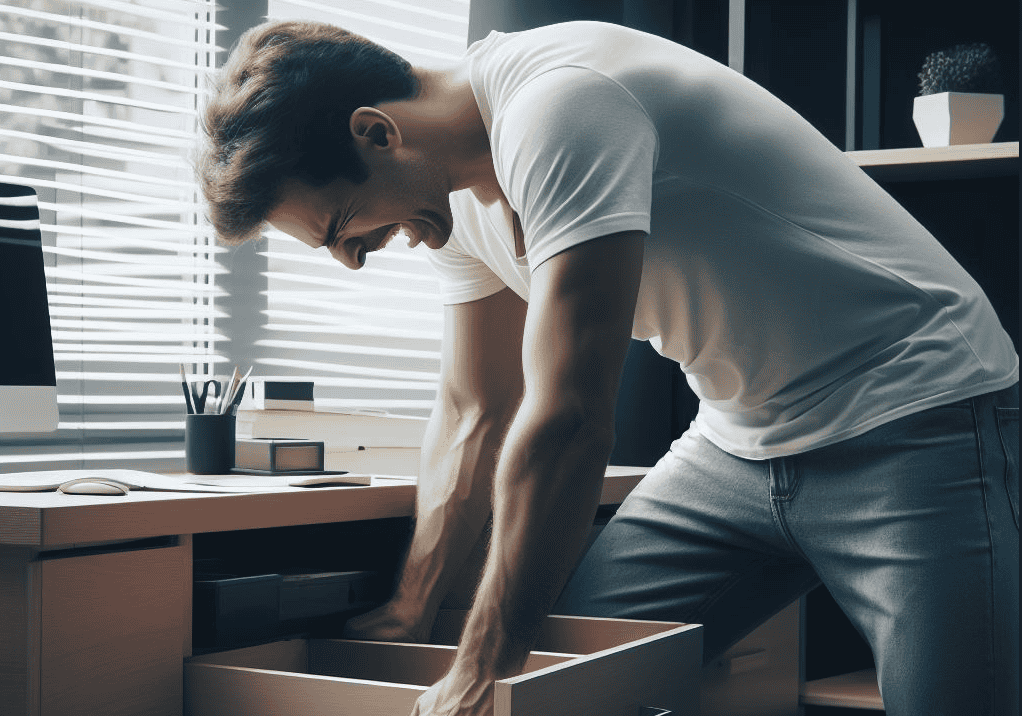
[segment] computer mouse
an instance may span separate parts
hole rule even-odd
[[[61,492],[68,494],[116,495],[126,495],[129,491],[128,487],[119,483],[113,481],[97,479],[98,480],[83,480],[63,485],[58,488]]]

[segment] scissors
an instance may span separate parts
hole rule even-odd
[[[221,393],[221,383],[216,380],[207,380],[202,383],[202,387],[201,394],[198,390],[194,382],[191,387],[194,409],[197,414],[202,414],[206,412],[205,408],[208,395],[211,385],[213,389],[215,398],[219,400]]]

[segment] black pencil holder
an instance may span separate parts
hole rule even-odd
[[[186,414],[185,440],[186,468],[188,472],[195,474],[228,474],[234,466],[235,458],[235,435],[236,417],[230,414]]]

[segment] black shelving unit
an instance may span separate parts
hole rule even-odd
[[[953,254],[982,285],[1018,349],[1019,321],[1018,47],[1020,42],[1018,4],[982,0],[949,15],[930,3],[911,0],[895,3],[879,0],[729,0],[732,15],[729,57],[733,66],[795,108],[836,145],[844,149]],[[918,86],[918,74],[928,53],[972,41],[992,45],[1001,62],[1006,116],[992,144],[923,149],[911,117]],[[803,599],[803,667],[802,708],[805,716],[850,715],[882,712],[870,649],[822,586]]]

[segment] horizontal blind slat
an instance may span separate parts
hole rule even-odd
[[[0,17],[7,15],[46,21],[58,27],[76,28],[97,30],[125,37],[133,37],[177,47],[179,51],[186,48],[196,50],[220,49],[201,39],[183,39],[160,33],[99,21],[81,18],[66,14],[59,14],[28,8],[7,5],[0,9]],[[201,29],[226,29],[214,23],[204,23]]]
[[[103,10],[116,11],[121,17],[132,16],[165,22],[185,24],[189,27],[203,28],[208,24],[212,24],[212,20],[206,20],[208,5],[201,2],[191,2],[190,0],[170,1],[164,3],[150,2],[144,5],[120,0],[80,0],[80,4],[83,8],[91,7]],[[187,17],[188,13],[194,13],[203,17]]]
[[[108,118],[40,108],[16,106],[0,103],[0,111],[18,115],[55,119],[86,126],[93,125],[109,130],[109,137],[135,141],[140,138],[146,143],[172,147],[190,147],[194,141],[194,134],[182,131],[164,128],[150,129],[136,123]]]
[[[99,70],[94,70],[83,67],[51,63],[6,56],[0,56],[0,64],[4,65],[69,75],[77,77],[105,80],[134,87],[146,87],[165,90],[172,92],[193,95],[198,95],[202,93],[202,88],[185,85],[180,85],[165,81],[148,79]]]
[[[157,111],[186,116],[198,116],[198,111],[194,108],[190,108],[145,101],[123,96],[48,86],[6,81],[0,81],[0,89],[26,93],[31,92],[42,95],[50,95],[122,106]]]
[[[144,162],[148,165],[156,165],[180,168],[184,163],[180,157],[162,152],[130,148],[53,136],[47,136],[7,129],[0,127],[0,137],[5,136],[14,139],[27,140],[46,147],[50,147],[75,154],[93,157],[102,157],[107,160]],[[184,185],[194,186],[194,180],[188,182],[171,180],[156,176],[137,175],[131,174],[139,180],[157,184]],[[161,149],[164,145],[154,145],[154,149]]]
[[[46,47],[71,52],[81,52],[106,57],[110,57],[145,63],[154,66],[181,69],[207,76],[211,76],[215,72],[215,68],[203,68],[190,63],[180,62],[156,56],[141,54],[99,46],[90,45],[61,40],[52,39],[0,31],[0,39],[10,43],[20,43],[27,46]]]

